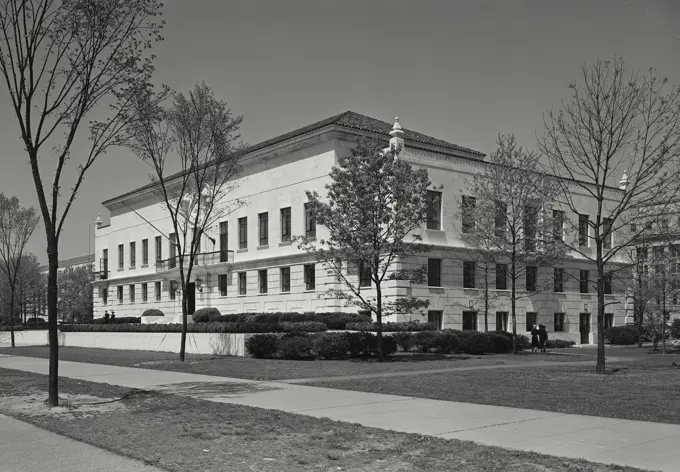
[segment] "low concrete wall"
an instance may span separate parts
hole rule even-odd
[[[144,317],[141,317],[141,324],[169,324],[174,322],[174,318],[173,317],[159,316],[148,316]]]
[[[24,331],[15,331],[15,346],[19,347],[22,346],[37,346],[48,345],[48,330],[26,330]],[[0,347],[11,347],[11,333],[8,331],[2,331],[0,334]]]
[[[165,352],[179,353],[180,347],[181,333],[151,333],[109,332],[59,332],[59,346],[108,349]],[[187,333],[186,348],[186,353],[193,354],[223,355],[245,357],[245,337],[250,335],[239,333]]]

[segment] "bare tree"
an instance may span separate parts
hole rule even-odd
[[[34,0],[0,0],[0,68],[25,148],[33,177],[46,234],[49,265],[48,288],[49,338],[50,344],[49,405],[58,405],[57,269],[59,239],[66,219],[86,174],[97,158],[112,146],[120,144],[123,129],[133,119],[131,98],[148,87],[153,68],[152,57],[148,51],[154,41],[159,40],[162,23],[157,21],[161,6],[159,0]],[[76,179],[66,194],[62,194],[69,163],[80,158],[78,166],[72,169]],[[71,152],[74,143],[81,138],[83,129],[89,131],[89,146],[75,155]]]
[[[461,221],[460,237],[470,251],[471,263],[481,259],[488,265],[493,257],[496,263],[509,266],[510,296],[514,352],[517,352],[516,339],[517,332],[516,303],[519,298],[528,297],[546,287],[553,287],[553,277],[541,278],[541,268],[552,267],[564,259],[566,254],[562,231],[555,232],[556,223],[561,223],[560,217],[554,218],[552,208],[545,205],[557,191],[556,180],[539,172],[539,157],[537,153],[527,151],[516,143],[514,136],[499,136],[497,150],[490,155],[481,172],[473,176],[464,190],[462,208],[458,217]],[[518,283],[522,279],[526,279],[525,289],[521,290]]]
[[[547,159],[547,166],[553,174],[568,178],[560,181],[559,204],[577,214],[583,210],[574,189],[595,201],[595,217],[569,221],[582,237],[568,244],[570,249],[595,265],[597,270],[598,324],[596,373],[605,374],[605,277],[610,266],[617,262],[616,257],[627,247],[634,246],[642,235],[643,224],[634,231],[629,231],[631,222],[659,223],[679,191],[677,173],[680,144],[680,90],[676,87],[667,87],[667,79],[660,79],[653,68],[645,75],[637,71],[627,72],[622,58],[617,57],[610,61],[599,61],[592,67],[582,66],[582,82],[571,84],[571,103],[563,102],[560,112],[551,112],[544,118],[545,130],[537,145]],[[619,190],[609,187],[624,174]]]
[[[39,222],[39,218],[34,209],[21,207],[19,201],[16,197],[7,198],[4,194],[0,192],[0,270],[5,276],[9,286],[10,294],[9,312],[11,337],[11,347],[15,346],[14,324],[15,318],[15,304],[20,273],[21,273],[25,247]]]
[[[322,264],[328,273],[340,283],[342,288],[330,288],[323,294],[326,298],[344,300],[348,306],[355,306],[376,316],[377,324],[377,358],[382,361],[382,317],[397,313],[406,313],[428,307],[429,301],[407,296],[385,301],[383,293],[384,281],[401,280],[422,284],[425,273],[425,267],[408,268],[403,264],[410,256],[426,252],[430,246],[423,244],[419,230],[427,220],[429,179],[426,169],[415,170],[405,161],[398,158],[399,149],[383,149],[385,143],[362,141],[346,156],[340,157],[330,173],[331,182],[326,185],[327,194],[324,199],[316,192],[307,191],[308,202],[315,214],[314,232],[297,238],[300,247]],[[316,223],[329,231],[329,238],[316,241]],[[362,287],[364,280],[371,287],[370,291]]]
[[[197,264],[227,262],[229,257],[225,241],[221,241],[219,253],[201,254],[201,242],[217,222],[243,205],[243,200],[229,199],[231,191],[237,187],[236,177],[242,172],[243,147],[239,142],[238,130],[242,121],[242,116],[234,116],[225,102],[216,99],[211,89],[205,84],[197,84],[187,97],[181,93],[175,93],[172,107],[166,110],[157,104],[160,100],[150,95],[140,98],[139,108],[142,119],[128,127],[129,145],[136,154],[152,168],[151,179],[159,199],[168,212],[172,223],[173,235],[164,235],[170,242],[175,251],[167,262],[167,269],[179,268],[180,285],[182,290],[182,326],[180,360],[184,360],[185,356],[188,304],[187,294],[193,270]],[[180,172],[171,174],[170,169],[179,168]]]
[[[40,265],[37,258],[34,254],[29,253],[24,255],[18,275],[18,300],[24,323],[26,323],[28,313],[27,310],[29,307],[33,307],[35,312],[38,301],[36,295],[40,291],[44,290],[44,278],[40,271]]]

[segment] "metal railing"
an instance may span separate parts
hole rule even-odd
[[[194,266],[207,266],[222,263],[232,263],[234,260],[234,250],[229,250],[225,251],[219,251],[194,254]],[[179,256],[177,256],[155,262],[156,272],[162,272],[174,269],[179,266]],[[185,255],[183,261],[183,266],[186,267],[189,263],[189,255]]]

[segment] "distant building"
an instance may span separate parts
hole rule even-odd
[[[473,264],[468,263],[469,253],[456,230],[461,223],[453,217],[460,211],[465,179],[483,168],[485,154],[413,131],[402,129],[398,121],[393,124],[349,111],[255,145],[247,150],[244,171],[230,197],[249,202],[220,221],[201,239],[201,253],[188,288],[189,312],[201,307],[217,307],[222,313],[253,312],[358,311],[337,300],[328,300],[318,296],[329,287],[341,288],[311,256],[300,251],[290,239],[297,234],[324,239],[326,229],[318,227],[311,209],[305,207],[307,189],[324,194],[330,171],[340,156],[347,155],[361,137],[381,137],[403,147],[399,158],[428,171],[433,186],[443,185],[443,191],[434,195],[427,225],[422,230],[423,242],[434,246],[431,252],[402,263],[428,266],[428,283],[419,285],[394,280],[385,284],[383,295],[390,298],[411,295],[431,301],[428,313],[393,315],[392,321],[415,319],[434,322],[441,328],[484,330],[484,321]],[[110,213],[110,225],[102,225],[99,217],[95,234],[96,274],[94,286],[94,317],[102,317],[105,310],[115,309],[117,316],[139,316],[147,308],[159,308],[168,316],[181,316],[181,298],[176,254],[170,242],[173,231],[169,215],[150,184],[102,202]],[[572,339],[578,343],[592,343],[597,329],[597,296],[592,287],[596,276],[595,267],[577,253],[560,267],[539,269],[546,278],[558,274],[565,280],[551,290],[532,293],[536,272],[519,288],[529,293],[517,301],[517,331],[528,332],[533,324],[546,324],[552,338]],[[565,209],[563,215],[581,227],[582,253],[595,254],[587,219],[596,214],[596,201],[589,195],[575,188],[578,215]],[[606,286],[607,300],[606,326],[625,323],[625,295],[610,283]],[[489,330],[511,330],[509,297],[503,295],[489,318]],[[508,278],[497,277],[496,293],[507,295]],[[356,272],[362,292],[373,290]],[[620,197],[618,189],[606,192],[612,201]]]
[[[90,254],[88,255],[80,256],[60,261],[59,260],[58,271],[60,272],[70,268],[74,269],[79,267],[88,266],[94,270],[95,254]],[[48,274],[49,270],[48,265],[44,265],[40,267],[41,273]]]

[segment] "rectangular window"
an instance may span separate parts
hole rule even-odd
[[[441,259],[428,259],[428,276],[427,285],[434,287],[441,287]]]
[[[462,328],[464,331],[468,330],[473,331],[477,331],[477,320],[478,316],[476,311],[463,311],[463,323]]]
[[[175,300],[176,296],[176,293],[178,289],[178,282],[175,280],[171,280],[170,283],[169,296],[170,294],[170,300]]]
[[[259,246],[268,246],[268,212],[258,214],[259,228]]]
[[[142,265],[144,266],[148,266],[148,239],[143,239],[142,242]]]
[[[580,293],[588,293],[589,291],[589,271],[587,270],[580,270]]]
[[[148,300],[148,284],[146,283],[142,283],[142,300],[143,302],[147,302]]]
[[[564,331],[564,325],[565,313],[554,313],[554,325],[553,330],[556,332],[560,332]]]
[[[635,236],[637,232],[637,225],[633,223],[631,223],[630,226],[630,231],[633,236]]]
[[[442,328],[443,316],[443,311],[439,310],[431,310],[429,311],[428,312],[428,323],[430,323],[434,325],[437,330],[439,330]]]
[[[155,239],[155,252],[156,262],[160,262],[162,259],[162,240],[161,236],[156,236]]]
[[[605,218],[603,220],[603,227],[602,231],[603,241],[603,249],[611,249],[612,245],[611,223],[611,219]]]
[[[155,288],[154,287],[155,295],[155,300],[158,302],[162,301],[161,300],[161,283],[160,281],[156,281],[154,284]]]
[[[281,241],[286,242],[291,241],[291,207],[289,207],[280,209],[281,215]]]
[[[316,217],[314,209],[312,203],[304,203],[305,221],[305,235],[309,238],[316,237]]]
[[[441,230],[441,200],[442,196],[441,192],[428,190],[427,193],[427,229]]]
[[[536,251],[536,239],[538,215],[539,210],[537,206],[533,204],[526,204],[524,208],[524,216],[523,220],[524,228],[524,235],[525,249],[528,251]]]
[[[107,305],[108,299],[108,287],[103,287],[101,290],[101,296],[103,305]]]
[[[608,274],[604,274],[604,293],[607,294],[612,294],[612,274],[610,273],[606,273]]]
[[[267,269],[263,270],[259,270],[258,272],[259,288],[259,293],[262,294],[266,294],[268,290],[268,288]]]
[[[290,292],[290,267],[285,267],[280,269],[280,291],[283,292]]]
[[[537,273],[537,268],[534,266],[526,266],[526,291],[536,291]]]
[[[474,230],[475,222],[475,216],[476,198],[469,196],[462,196],[462,233],[469,233]]]
[[[554,292],[563,292],[564,290],[563,284],[564,280],[564,269],[562,268],[554,268]]]
[[[476,273],[476,265],[474,261],[463,261],[463,288],[475,288],[476,276],[475,271]]]
[[[225,222],[220,222],[219,227],[220,234],[219,238],[220,250],[220,262],[228,262],[228,222],[224,221]]]
[[[103,249],[102,254],[102,260],[100,263],[100,270],[102,273],[100,277],[100,278],[104,279],[108,279],[108,249]]]
[[[506,234],[507,224],[507,204],[500,201],[495,201],[495,216],[494,221],[495,229],[495,233],[498,238],[504,239]]]
[[[359,267],[359,287],[371,287],[371,273],[370,266],[366,264],[361,263]]]
[[[607,329],[613,327],[613,323],[614,315],[613,313],[606,313],[604,314],[605,318],[604,320],[605,322],[605,329]]]
[[[527,312],[526,315],[526,331],[529,332],[533,329],[534,326],[538,324],[537,319],[537,313],[535,312]]]
[[[220,295],[221,296],[227,296],[227,274],[219,274],[218,277],[218,284]]]
[[[135,268],[136,264],[136,242],[130,242],[130,268]]]
[[[557,240],[562,241],[564,236],[564,224],[565,212],[557,210],[553,210],[553,239],[557,241]]]
[[[496,264],[496,289],[501,290],[507,290],[507,264]]]
[[[669,228],[669,223],[668,219],[662,219],[661,222],[661,229],[664,230],[668,230]]]
[[[508,321],[508,312],[496,312],[496,331],[507,331]]]
[[[247,217],[243,217],[238,219],[239,237],[239,249],[245,249],[248,247],[247,242]]]
[[[239,271],[238,276],[239,295],[246,295],[247,293],[247,283],[246,272],[240,272]]]
[[[176,265],[177,261],[176,262],[177,246],[177,234],[172,232],[169,236],[169,261],[168,267],[173,269]]]
[[[589,215],[579,214],[579,235],[578,237],[579,247],[588,247],[589,239],[588,241],[589,225]]]
[[[118,303],[123,303],[123,286],[117,286],[117,293]]]
[[[305,290],[315,290],[315,265],[311,264],[304,266],[304,276]]]
[[[125,245],[122,244],[118,245],[118,268],[122,270],[123,268],[124,270],[124,246]]]

